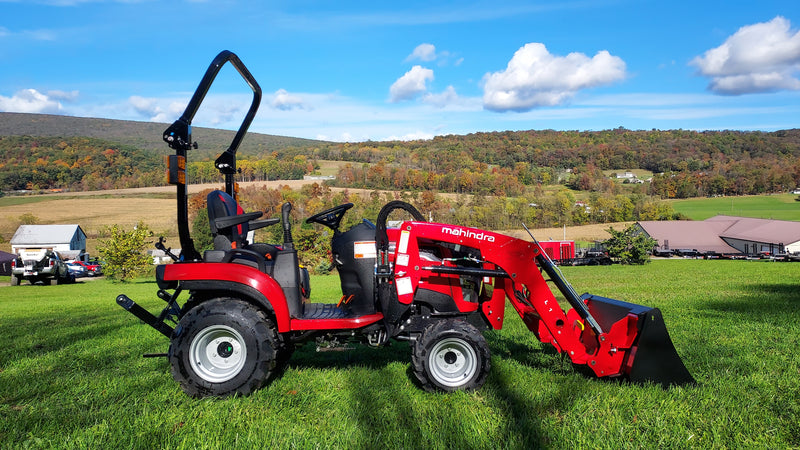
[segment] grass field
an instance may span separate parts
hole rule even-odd
[[[661,308],[677,350],[699,385],[671,389],[598,381],[576,373],[551,347],[540,344],[509,307],[503,331],[485,333],[493,354],[492,369],[485,387],[474,393],[432,394],[415,387],[409,371],[410,349],[402,343],[378,350],[360,347],[347,352],[317,353],[309,344],[295,352],[283,376],[248,398],[194,400],[185,396],[173,381],[165,358],[142,358],[141,354],[166,351],[168,341],[114,304],[114,297],[123,291],[153,311],[164,303],[155,298],[156,285],[148,281],[119,285],[101,279],[61,286],[6,286],[0,289],[0,447],[9,448],[607,448],[788,448],[800,446],[800,353],[796,350],[800,329],[800,291],[797,264],[754,261],[663,260],[644,266],[566,267],[562,270],[578,290]],[[335,277],[313,278],[313,298],[338,297]]]
[[[800,221],[800,202],[795,200],[799,195],[785,194],[769,195],[733,197],[699,198],[671,201],[674,210],[685,215],[693,220],[703,220],[718,215],[724,215],[771,219]]]

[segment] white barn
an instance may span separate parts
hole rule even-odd
[[[47,248],[59,253],[65,259],[73,259],[77,258],[82,254],[86,253],[86,235],[79,225],[75,224],[68,225],[22,225],[19,227],[10,241],[13,253],[18,254],[19,249],[34,248]]]

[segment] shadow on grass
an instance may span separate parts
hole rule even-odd
[[[340,349],[324,351],[316,351],[315,342],[309,342],[296,349],[287,363],[290,368],[301,369],[305,368],[326,369],[333,368],[342,369],[354,366],[358,366],[373,369],[380,369],[394,362],[406,363],[410,362],[411,350],[406,342],[392,342],[390,346],[379,348],[372,348],[359,344],[351,344],[349,349]]]
[[[792,355],[796,354],[796,337],[800,329],[797,320],[800,316],[800,283],[749,283],[745,281],[737,285],[728,295],[713,295],[707,300],[700,299],[692,303],[693,312],[690,319],[681,325],[682,340],[675,344],[682,344],[683,349],[679,348],[679,353],[683,357],[687,367],[701,384],[711,382],[721,377],[756,379],[766,372],[781,373],[776,369],[791,366]]]
[[[507,336],[486,332],[493,356],[493,368],[484,387],[473,393],[428,393],[419,388],[410,367],[411,351],[406,342],[393,342],[389,348],[374,349],[360,346],[348,351],[316,352],[314,344],[310,343],[297,350],[288,363],[289,369],[334,369],[347,371],[344,388],[347,392],[349,416],[357,421],[357,429],[368,446],[382,446],[440,448],[480,448],[496,446],[518,448],[546,446],[553,439],[542,431],[541,417],[558,418],[587,390],[587,380],[574,374],[571,364],[562,361],[561,356],[554,348],[537,343],[518,342],[513,334]],[[531,371],[541,371],[543,378],[549,379],[547,393],[535,396],[537,373],[531,378]],[[385,434],[396,434],[402,430],[402,441],[385,442]],[[483,421],[483,428],[474,425]],[[570,375],[561,379],[560,374]]]
[[[359,344],[351,344],[350,350],[338,349],[331,351],[316,351],[314,342],[308,342],[296,350],[288,362],[288,366],[294,368],[314,368],[318,369],[335,368],[342,369],[354,366],[358,366],[374,369],[379,369],[396,362],[404,364],[410,364],[412,352],[409,343],[400,341],[391,341],[389,346],[378,348],[372,348]],[[563,373],[574,373],[572,367],[568,361],[564,359],[564,354],[558,353],[555,348],[549,345],[544,345],[536,341],[530,345],[526,342],[520,342],[512,335],[504,335],[497,333],[488,332],[484,333],[492,355],[506,359],[511,359],[528,368],[541,369]]]
[[[755,320],[765,322],[784,321],[791,317],[800,317],[800,280],[795,284],[790,283],[772,284],[743,284],[738,290],[738,295],[723,299],[719,298],[699,303],[698,309],[740,315],[747,320]]]

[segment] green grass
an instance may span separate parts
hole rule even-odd
[[[740,216],[745,217],[800,221],[800,202],[796,201],[797,195],[789,194],[733,197],[697,198],[671,201],[674,210],[685,215],[693,220],[703,220],[718,215]]]
[[[38,196],[5,196],[0,198],[0,207],[12,206],[51,201],[56,199],[52,197]]]
[[[800,352],[796,351],[800,328],[798,264],[755,261],[664,260],[644,266],[568,267],[561,269],[578,290],[661,308],[677,350],[699,385],[670,389],[599,381],[576,373],[551,347],[540,344],[509,307],[503,331],[485,333],[493,354],[492,371],[485,386],[475,393],[431,394],[416,388],[409,372],[410,351],[407,344],[397,342],[385,349],[358,348],[348,352],[317,353],[311,344],[295,352],[283,376],[250,397],[195,400],[185,396],[171,377],[165,358],[142,358],[141,354],[166,351],[168,341],[114,304],[114,297],[123,291],[152,311],[161,306],[154,283],[113,284],[101,279],[71,285],[0,287],[0,448],[480,448],[787,448],[800,446]],[[317,301],[338,299],[336,277],[314,277],[311,294]]]

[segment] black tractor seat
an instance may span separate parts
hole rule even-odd
[[[249,231],[280,223],[280,219],[276,218],[261,220],[255,220],[262,216],[263,212],[255,212],[245,213],[235,199],[225,192],[216,190],[209,193],[207,197],[207,207],[211,232],[214,240],[214,250],[205,252],[204,260],[208,262],[232,262],[256,267],[263,272],[271,273],[271,269],[280,247],[265,243],[248,243],[247,238]]]

